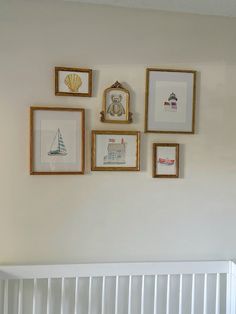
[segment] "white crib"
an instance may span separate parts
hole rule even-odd
[[[235,302],[236,290],[236,265],[229,261],[211,262],[170,262],[148,263],[119,263],[97,264],[61,265],[27,266],[0,266],[0,314],[106,314],[236,314]]]

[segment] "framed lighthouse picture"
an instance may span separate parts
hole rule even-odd
[[[84,128],[85,113],[84,109],[57,107],[30,107],[30,174],[34,175],[73,174],[84,174],[84,164],[85,126]]]
[[[146,72],[146,96],[145,119],[145,131],[151,133],[186,133],[193,134],[194,132],[195,118],[195,104],[196,82],[196,71],[190,70],[180,70],[160,69],[148,68]]]
[[[179,144],[167,143],[154,143],[153,146],[153,178],[178,178],[179,176]]]
[[[140,132],[134,131],[92,131],[92,170],[97,171],[140,171]]]

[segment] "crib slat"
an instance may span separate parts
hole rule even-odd
[[[167,289],[166,304],[166,314],[169,314],[170,296],[170,275],[167,275]]]
[[[157,312],[157,275],[155,275],[154,284],[154,306],[153,313],[156,314]]]
[[[88,301],[88,314],[91,314],[91,299],[92,293],[91,295],[92,291],[91,288],[92,290],[92,277],[89,277],[89,286]]]
[[[36,300],[37,284],[37,280],[35,277],[33,284],[33,295],[32,310],[32,314],[35,314],[36,310]]]
[[[128,295],[128,314],[131,314],[131,304],[132,292],[131,287],[132,289],[132,276],[129,276],[129,280]]]
[[[219,314],[219,309],[220,293],[220,275],[221,274],[217,273],[216,278],[216,299],[215,310],[215,314]]]
[[[5,280],[4,285],[4,312],[3,312],[4,314],[8,314],[8,280]]]
[[[61,278],[61,300],[60,313],[63,314],[64,310],[64,288],[65,278]]]
[[[106,280],[105,276],[103,276],[102,281],[102,301],[101,310],[101,314],[104,314],[105,302],[105,288]]]
[[[203,307],[203,314],[207,314],[207,278],[208,280],[207,275],[205,272],[204,277],[204,292]]]
[[[232,274],[231,277],[231,301],[232,305],[231,303],[231,308],[233,312],[233,314],[236,314],[236,309],[235,305],[236,305],[235,303],[236,299],[236,284],[235,286],[236,282],[236,278],[234,274]]]
[[[119,284],[119,278],[120,277],[116,276],[115,292],[115,314],[119,313],[118,312],[118,298]]]
[[[232,290],[232,274],[228,273],[227,272],[226,279],[226,314],[230,314],[232,313],[231,310],[231,302],[230,298],[231,300]]]
[[[48,278],[48,282],[47,293],[47,314],[50,314],[51,296],[51,278]]]
[[[194,312],[195,308],[195,274],[192,274],[192,282],[191,297],[191,314],[194,314],[195,310]]]
[[[22,314],[22,303],[23,287],[23,281],[21,278],[19,281],[18,296],[18,314]]]
[[[75,279],[75,294],[74,299],[75,297],[74,306],[74,314],[77,314],[78,300],[78,287],[79,279],[77,276]]]
[[[144,312],[144,289],[145,277],[146,276],[142,275],[142,279],[141,290],[141,314],[145,313]]]
[[[179,290],[179,314],[182,314],[182,292],[183,280],[183,276],[184,275],[180,274]]]

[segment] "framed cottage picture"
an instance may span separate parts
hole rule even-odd
[[[140,171],[140,132],[132,131],[92,131],[92,170],[99,171]]]
[[[132,121],[132,114],[130,111],[130,95],[129,91],[122,86],[117,80],[113,85],[105,90],[103,96],[103,107],[101,113],[101,122],[114,123],[131,123]]]
[[[90,69],[71,68],[59,67],[55,67],[55,95],[60,96],[70,96],[91,97],[92,95],[92,70]]]
[[[72,174],[84,174],[84,157],[85,151],[84,147],[85,143],[85,128],[84,124],[85,118],[85,113],[84,109],[72,108],[50,107],[30,107],[30,174],[35,175]]]
[[[187,133],[194,134],[195,112],[196,75],[196,71],[188,70],[180,70],[158,69],[149,68],[146,72],[146,97],[145,120],[145,132],[162,133]]]
[[[159,143],[154,143],[153,146],[153,178],[178,178],[179,176],[179,144]]]

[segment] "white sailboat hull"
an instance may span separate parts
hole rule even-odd
[[[47,154],[50,156],[66,156],[67,154],[67,152],[51,152],[51,151]]]

